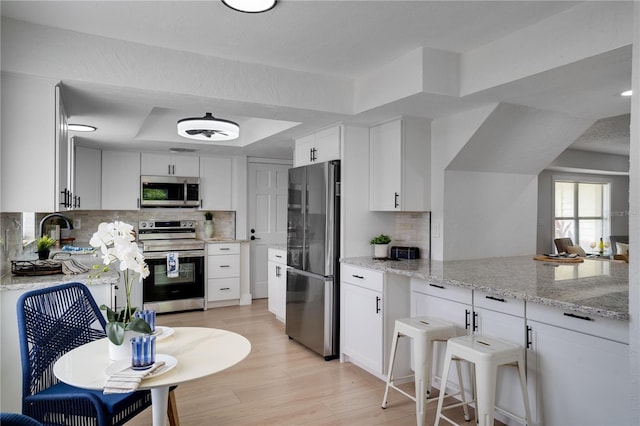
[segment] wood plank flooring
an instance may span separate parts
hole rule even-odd
[[[289,338],[285,333],[284,325],[268,312],[266,298],[247,306],[238,306],[183,313],[159,315],[157,321],[160,326],[199,326],[225,329],[244,335],[252,344],[251,354],[241,363],[216,375],[179,385],[176,395],[181,426],[222,425],[389,425],[399,426],[416,424],[415,403],[391,389],[387,409],[380,408],[385,383],[351,363],[341,363],[337,360],[327,361]],[[129,423],[130,426],[151,424],[151,409],[147,410]],[[426,425],[434,424],[436,402],[427,405]],[[461,409],[453,409],[447,413],[456,421],[464,423]],[[412,389],[413,383],[409,383],[407,388]]]

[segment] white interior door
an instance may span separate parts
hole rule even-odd
[[[248,183],[249,189],[248,212],[248,234],[251,241],[251,290],[252,298],[266,298],[268,294],[268,246],[279,244],[286,245],[287,219],[288,176],[289,164],[281,164],[250,162],[248,166]]]

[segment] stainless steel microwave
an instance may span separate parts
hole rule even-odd
[[[195,177],[159,176],[148,176],[142,175],[140,181],[140,193],[141,207],[200,207],[200,183],[199,178]]]

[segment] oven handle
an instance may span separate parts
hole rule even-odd
[[[174,253],[178,253],[178,259],[188,257],[200,257],[204,259],[205,255],[203,250],[199,250],[195,251],[177,251]],[[155,259],[166,259],[167,255],[172,252],[170,250],[165,252],[144,252],[143,254],[145,258],[150,260]]]

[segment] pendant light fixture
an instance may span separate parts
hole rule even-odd
[[[237,123],[227,120],[215,118],[212,114],[207,112],[204,117],[197,118],[188,118],[182,119],[177,122],[177,130],[179,135],[191,139],[206,141],[224,141],[238,138],[239,134],[239,127]]]
[[[222,0],[223,3],[228,7],[234,10],[246,13],[260,13],[265,12],[275,7],[277,0]]]

